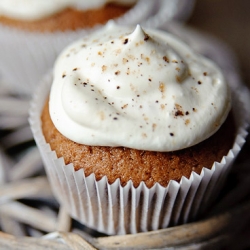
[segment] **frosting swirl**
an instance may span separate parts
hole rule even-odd
[[[44,18],[61,11],[62,10],[69,7],[85,10],[97,8],[104,6],[106,3],[113,2],[126,5],[130,5],[136,2],[136,0],[78,0],[0,0],[0,15],[2,15],[22,20],[38,20]]]
[[[50,96],[50,114],[56,128],[66,137],[78,143],[89,145],[112,146],[121,146],[143,150],[160,151],[170,151],[182,149],[201,142],[216,132],[225,120],[230,109],[231,100],[228,86],[221,72],[215,64],[195,53],[186,45],[171,35],[160,31],[144,30],[138,25],[134,31],[127,27],[120,27],[108,24],[103,30],[94,33],[74,43],[65,49],[57,59],[54,69],[54,78]]]

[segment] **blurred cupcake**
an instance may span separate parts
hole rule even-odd
[[[136,0],[129,1],[115,0],[111,1],[103,0],[84,1],[80,0],[53,0],[49,1],[35,0],[22,1],[18,0],[3,0],[0,5],[0,23],[9,26],[20,29],[23,29],[31,31],[51,32],[56,31],[61,31],[81,29],[92,27],[98,24],[105,24],[108,20],[120,17],[130,10],[136,2]]]
[[[37,80],[43,76],[47,70],[51,68],[55,59],[60,51],[70,42],[89,33],[90,32],[101,27],[101,25],[112,19],[123,24],[139,23],[152,14],[155,8],[153,1],[148,0],[132,1],[124,1],[120,0],[108,1],[56,0],[49,1],[35,0],[4,0],[0,2],[0,44],[1,48],[0,61],[0,77],[7,81],[11,89],[15,92],[30,95],[33,91],[37,84]]]
[[[67,208],[72,217],[93,229],[110,234],[124,234],[158,229],[187,222],[204,212],[218,192],[230,168],[244,141],[246,134],[244,116],[244,110],[237,94],[231,101],[230,90],[217,66],[210,61],[193,52],[189,47],[171,35],[157,30],[143,29],[138,25],[134,31],[129,27],[110,26],[70,45],[61,53],[55,64],[53,76],[48,75],[39,89],[32,103],[30,122],[34,137],[41,153],[49,179],[55,194],[60,203]]]

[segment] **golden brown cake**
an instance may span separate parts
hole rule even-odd
[[[48,103],[47,101],[41,116],[42,124],[42,131],[47,142],[56,153],[58,158],[63,157],[66,164],[73,163],[75,170],[83,169],[86,176],[94,173],[98,181],[104,176],[107,176],[109,183],[112,184],[116,179],[120,178],[122,186],[125,186],[130,179],[136,188],[142,180],[150,188],[157,182],[163,186],[166,187],[170,180],[180,181],[183,175],[188,178],[193,170],[200,175],[201,168],[205,167],[210,169],[215,161],[220,162],[223,156],[227,154],[233,144],[235,136],[235,129],[233,117],[231,113],[220,129],[212,136],[208,139],[196,145],[186,149],[170,152],[158,152],[138,150],[122,147],[112,147],[90,146],[76,143],[66,138],[56,129],[51,120],[48,108]]]
[[[105,24],[108,20],[116,18],[120,16],[127,12],[131,7],[123,5],[115,4],[110,3],[100,8],[96,9],[83,10],[79,10],[71,8],[68,8],[45,18],[37,20],[21,20],[1,15],[0,16],[0,22],[4,25],[30,31],[38,31],[43,32],[50,31],[48,32],[60,31],[73,30],[89,28],[94,26],[98,24]]]

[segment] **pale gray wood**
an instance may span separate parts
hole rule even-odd
[[[13,199],[27,198],[36,196],[38,198],[42,196],[45,197],[52,197],[52,192],[50,188],[50,186],[46,177],[42,175],[42,177],[33,178],[22,180],[16,182],[12,182],[8,183],[0,188],[0,204],[6,203],[7,202]]]
[[[235,233],[239,230],[244,222],[244,218],[242,216],[246,215],[248,216],[250,208],[250,202],[245,205],[231,211],[218,216],[215,216],[209,219],[195,223],[192,223],[174,227],[150,232],[134,234],[135,235],[114,236],[97,238],[92,240],[92,244],[99,249],[154,249],[168,247],[174,247],[181,246],[193,243],[202,242],[206,242],[206,240],[212,239],[215,237],[222,237],[224,234],[232,232]]]
[[[15,165],[11,168],[10,173],[10,181],[14,181],[32,176],[33,175],[39,171],[43,166],[41,157],[38,148],[34,146],[35,147],[30,148]]]
[[[56,219],[54,216],[50,216],[39,210],[31,207],[29,207],[21,203],[17,202],[10,202],[8,203],[2,204],[0,207],[0,214],[5,214],[3,215],[9,216],[18,221],[25,223],[43,231],[48,232],[52,232],[56,230]]]

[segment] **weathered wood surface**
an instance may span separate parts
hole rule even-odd
[[[11,235],[0,232],[0,246],[4,249],[10,249],[23,250],[28,248],[33,249],[73,249],[79,250],[82,249],[163,249],[209,249],[209,247],[217,247],[228,245],[232,236],[238,233],[244,223],[249,223],[250,216],[249,214],[250,206],[250,202],[223,214],[198,222],[161,230],[131,235],[114,236],[93,238],[88,235],[85,241],[84,234],[80,235],[75,233],[59,232],[54,232],[39,238],[29,237],[15,237]]]

